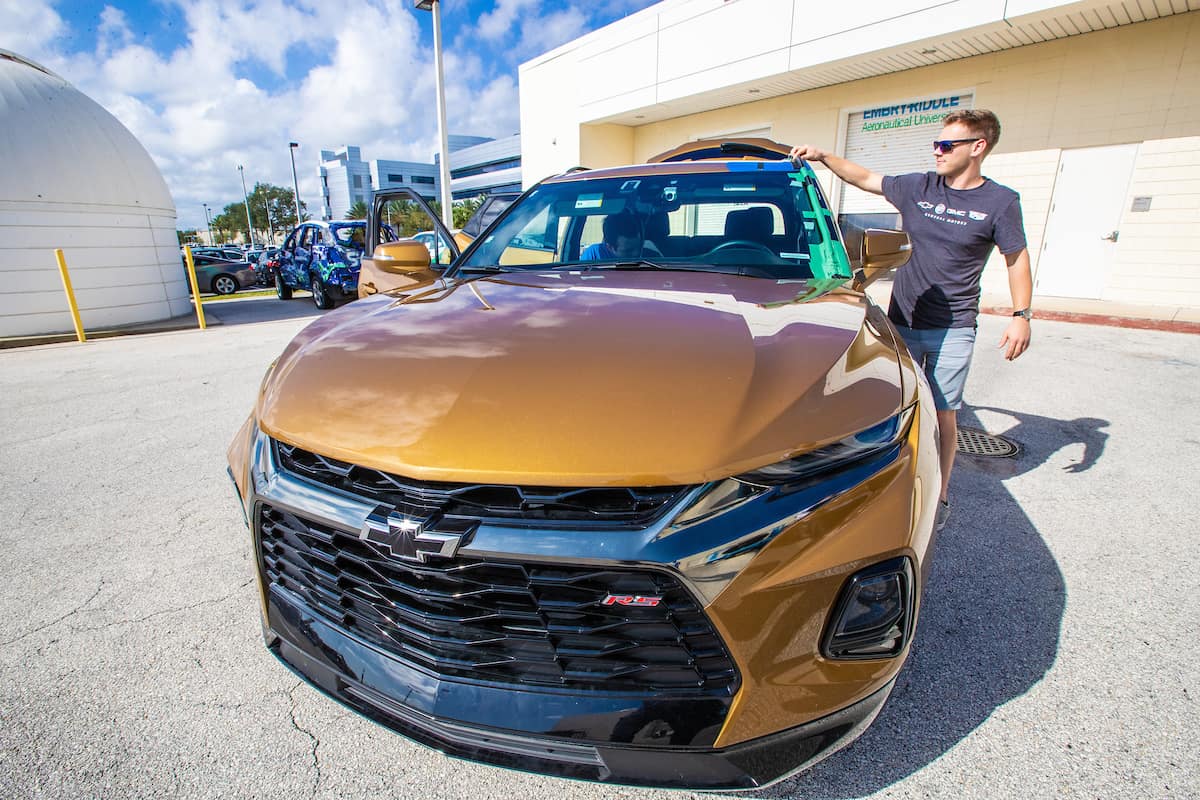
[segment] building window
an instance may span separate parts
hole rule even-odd
[[[521,163],[519,156],[518,158],[482,165],[451,170],[451,174],[453,178],[460,178],[473,176],[513,168],[520,167]]]
[[[412,183],[417,184],[435,184],[435,178],[431,176],[411,176]]]
[[[356,174],[353,178],[353,184],[354,188],[358,189],[362,189],[362,176]]]
[[[402,175],[388,173],[387,178],[388,182],[393,183],[403,183],[404,180]]]

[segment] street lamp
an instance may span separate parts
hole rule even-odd
[[[302,221],[301,212],[301,207],[298,189],[298,183],[295,162],[295,151],[300,145],[296,142],[289,142],[289,151],[291,155],[291,159],[295,194],[294,196],[296,209],[296,219],[298,224]]]
[[[440,0],[413,0],[416,10],[431,11],[433,18],[434,50],[435,54],[435,77],[437,97],[438,125],[440,144],[440,171],[442,218],[446,228],[453,228],[453,218],[451,200],[448,142],[448,136],[446,128],[446,117],[442,59],[440,12]]]
[[[210,247],[214,245],[212,230],[211,218],[209,212],[209,208],[206,203],[202,203],[205,210],[208,234],[208,243]]]
[[[237,166],[240,174],[243,187],[244,200],[247,219],[247,229],[251,247],[255,244],[254,240],[252,223],[250,209],[244,176],[244,172],[242,164]]]

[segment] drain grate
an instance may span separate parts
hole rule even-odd
[[[957,430],[957,450],[961,453],[974,456],[1001,458],[1015,457],[1020,451],[1020,446],[1015,442],[1006,438],[988,433],[980,429],[960,426]]]

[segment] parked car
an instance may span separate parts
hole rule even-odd
[[[215,294],[222,295],[234,294],[237,290],[254,286],[257,280],[253,267],[247,262],[226,259],[204,253],[200,254],[193,253],[197,282],[201,292],[210,291]],[[186,277],[186,262],[183,263]]]
[[[257,284],[261,286],[273,286],[275,281],[275,272],[279,264],[279,248],[268,248],[259,252],[254,262]]]
[[[289,235],[280,249],[277,266],[274,271],[277,294],[281,300],[291,299],[294,289],[306,289],[311,291],[315,305],[322,309],[332,308],[337,302],[356,299],[361,257],[365,246],[366,224],[363,220],[344,220],[340,221],[309,221],[297,226]]]
[[[207,255],[231,261],[245,261],[247,260],[244,252],[236,247],[194,247],[192,250],[193,255]]]
[[[306,327],[267,371],[254,410],[229,447],[229,467],[251,529],[266,644],[297,674],[363,715],[447,754],[510,767],[597,781],[712,790],[759,788],[802,768],[857,737],[884,705],[911,648],[930,559],[939,486],[936,416],[930,390],[886,316],[862,289],[909,257],[903,232],[868,231],[853,265],[813,169],[778,157],[787,146],[752,153],[676,154],[672,161],[566,173],[536,184],[443,272],[419,241],[389,240],[378,217],[389,193],[376,197],[363,264],[409,280],[407,287],[369,296]]]

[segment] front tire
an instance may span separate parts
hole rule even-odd
[[[222,274],[215,277],[212,282],[212,290],[214,294],[221,295],[231,295],[235,293],[239,287],[237,280],[232,276],[226,274]]]
[[[292,297],[292,288],[285,283],[281,274],[277,271],[275,275],[275,285],[278,298],[282,300],[290,300]]]
[[[334,303],[321,281],[319,277],[314,275],[311,280],[311,290],[314,303],[318,309],[327,310],[333,307]]]

